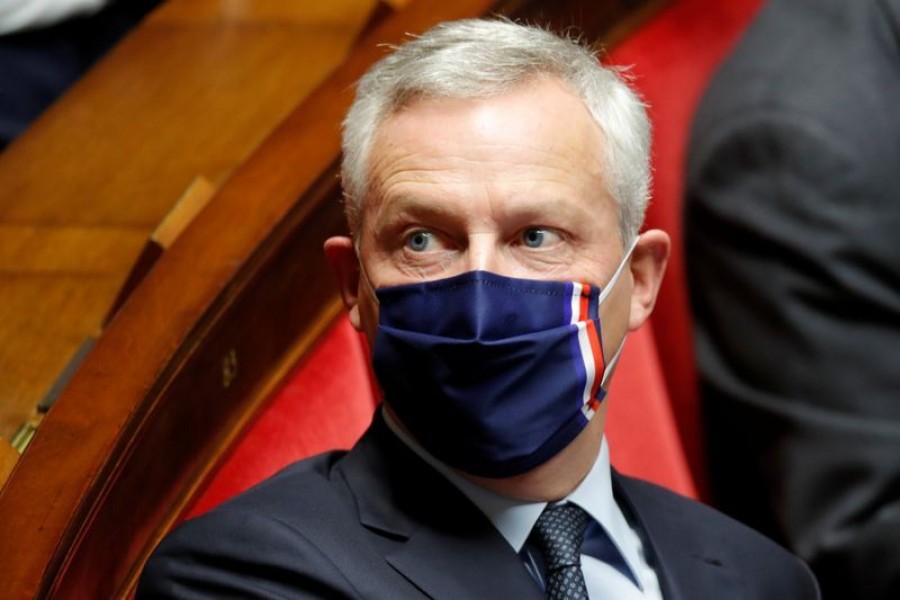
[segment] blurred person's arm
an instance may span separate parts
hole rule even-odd
[[[686,225],[687,254],[714,500],[725,510],[782,541],[808,561],[820,579],[825,597],[896,599],[900,585],[900,227],[900,175],[889,115],[874,115],[852,128],[858,133],[851,136],[808,114],[766,106],[706,121],[693,146],[689,168]]]

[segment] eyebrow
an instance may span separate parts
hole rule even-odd
[[[390,206],[390,217],[385,221],[390,222],[398,215],[409,214],[415,216],[432,216],[445,219],[453,216],[454,211],[447,207],[445,203],[441,202],[439,198],[427,198],[417,195],[416,196],[403,194],[398,196],[388,198],[384,198],[380,201],[382,207]]]
[[[576,212],[593,213],[589,208],[578,202],[572,203],[567,203],[564,198],[553,196],[538,197],[537,195],[523,196],[517,198],[513,205],[506,207],[509,211],[517,215],[546,214],[549,208],[553,212],[563,209],[576,209],[564,211],[569,213]],[[396,196],[381,199],[381,204],[385,205],[389,203],[396,208],[396,212],[408,211],[439,216],[453,212],[442,203],[440,197],[430,198],[419,195],[400,194]]]
[[[582,230],[585,222],[596,219],[599,206],[593,206],[586,200],[576,200],[569,196],[560,196],[559,192],[535,189],[532,193],[524,192],[513,203],[500,202],[500,213],[494,213],[493,218],[504,225],[512,227],[543,226],[564,230],[573,235]],[[381,217],[371,223],[374,228],[384,233],[406,225],[406,221],[423,221],[423,225],[441,228],[454,228],[468,219],[468,213],[459,211],[457,206],[448,206],[441,198],[448,195],[437,189],[432,194],[397,190],[396,195],[385,195],[380,199],[384,206],[389,206],[389,210],[380,211]]]

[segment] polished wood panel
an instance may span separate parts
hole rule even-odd
[[[5,591],[11,597],[118,597],[127,595],[149,550],[175,521],[243,429],[341,308],[320,251],[323,238],[343,230],[335,173],[340,154],[338,125],[351,100],[353,83],[383,51],[378,44],[400,42],[407,32],[420,32],[438,21],[482,14],[499,9],[566,24],[564,10],[581,10],[578,17],[599,34],[634,14],[631,1],[553,3],[420,0],[384,20],[361,40],[356,50],[293,109],[274,131],[243,142],[244,156],[230,142],[234,133],[207,124],[194,129],[184,122],[136,126],[149,144],[176,141],[174,154],[148,152],[150,163],[134,172],[115,154],[104,175],[127,182],[114,197],[96,167],[97,207],[84,197],[94,192],[76,166],[63,165],[61,179],[78,197],[55,217],[51,205],[38,199],[33,207],[7,202],[1,214],[12,229],[34,220],[52,229],[72,218],[75,229],[93,228],[108,234],[136,232],[129,258],[133,259],[157,222],[196,174],[205,175],[220,188],[205,208],[167,250],[117,313],[45,419],[0,495],[0,553]],[[220,62],[241,47],[233,42],[229,9],[254,18],[265,29],[273,3],[222,2],[225,14],[189,10],[191,2],[154,15],[146,26],[163,27],[223,20]],[[278,75],[245,74],[224,87],[242,97],[220,104],[206,95],[207,110],[226,113],[217,127],[228,130],[230,110],[263,114],[253,103],[256,79],[274,86]],[[178,69],[168,45],[173,38],[163,31],[162,68],[145,55],[154,53],[151,46],[126,58],[155,69]],[[110,285],[104,301],[70,337],[74,347],[82,335],[95,331],[118,286]],[[212,142],[225,150],[201,165],[192,161]],[[13,146],[39,154],[36,133]],[[183,182],[167,188],[151,179],[154,172]],[[117,263],[108,278],[118,284],[128,269]],[[131,198],[149,198],[165,207],[132,206]],[[45,124],[67,119],[62,104]],[[95,85],[110,92],[116,86],[102,77]],[[163,95],[141,110],[161,110]],[[144,122],[143,112],[131,112],[132,120]],[[112,210],[112,198],[121,201],[121,211]],[[42,187],[33,173],[28,186]],[[218,63],[210,59],[205,68],[215,71]],[[16,170],[0,173],[16,181]],[[283,63],[271,56],[277,71]],[[98,159],[86,152],[86,163]]]
[[[0,439],[0,480],[4,480],[12,470],[18,456],[16,450],[6,442]]]
[[[106,311],[151,232],[195,178],[202,175],[217,188],[308,92],[341,62],[369,17],[376,0],[195,0],[164,3],[0,156],[0,315],[0,437],[7,440],[26,421],[84,340],[97,335]]]

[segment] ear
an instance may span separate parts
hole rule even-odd
[[[670,252],[671,243],[668,234],[660,230],[654,229],[647,231],[640,235],[630,261],[630,269],[633,280],[631,311],[629,321],[629,330],[636,330],[650,315],[654,307]]]
[[[343,302],[348,312],[350,321],[354,328],[361,332],[361,322],[359,308],[359,263],[352,239],[345,236],[335,236],[326,240],[324,246],[325,255],[334,273]]]

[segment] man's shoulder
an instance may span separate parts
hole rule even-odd
[[[746,525],[708,505],[648,481],[624,475],[617,474],[617,483],[625,493],[627,503],[631,505],[637,510],[642,521],[649,521],[648,525],[658,525],[664,523],[675,533],[681,530],[690,531],[695,535],[718,537],[724,532],[729,540],[735,540],[741,544],[758,544],[773,552],[788,554],[781,546]]]
[[[285,467],[246,490],[237,494],[194,520],[213,523],[217,526],[226,526],[229,522],[262,519],[277,522],[293,528],[308,527],[309,523],[316,523],[308,518],[310,514],[319,514],[325,506],[334,513],[350,508],[351,504],[342,500],[342,481],[335,469],[345,455],[346,451],[332,451],[299,460]]]
[[[336,565],[353,561],[352,553],[359,548],[358,520],[351,518],[354,504],[342,495],[340,479],[334,468],[344,452],[331,452],[296,462],[207,512],[183,523],[169,533],[152,555],[141,578],[138,597],[177,596],[182,597],[204,597],[200,589],[243,590],[256,586],[281,590],[287,595],[297,594],[296,584],[305,580],[325,582],[336,589],[344,589],[350,597],[355,595],[344,571]]]
[[[208,553],[236,547],[235,539],[262,541],[285,534],[311,540],[318,537],[317,529],[327,526],[328,522],[344,520],[352,509],[352,502],[345,502],[340,491],[340,484],[335,481],[334,468],[345,452],[329,452],[295,462],[208,511],[182,523],[169,533],[161,546],[166,552],[176,548],[181,550],[200,549]]]
[[[796,598],[818,598],[818,587],[814,577],[806,564],[779,544],[756,531],[712,507],[649,482],[617,474],[615,478],[618,496],[626,511],[639,522],[655,551],[659,552],[664,560],[671,560],[672,555],[692,557],[702,563],[724,568],[733,573],[763,597],[767,594]],[[767,574],[760,580],[759,574]]]

